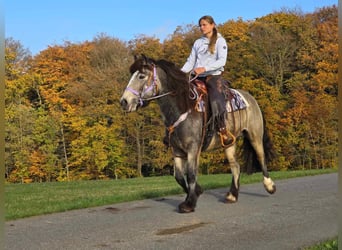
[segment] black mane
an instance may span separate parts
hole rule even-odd
[[[167,82],[168,88],[178,92],[180,94],[189,93],[189,85],[188,80],[186,74],[179,69],[174,63],[161,59],[156,62],[157,67],[158,66],[162,69],[167,73],[168,80]]]

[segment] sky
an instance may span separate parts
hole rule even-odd
[[[327,6],[338,5],[338,0],[217,0],[213,1],[193,0],[173,0],[169,1],[157,0],[50,0],[43,1],[33,0],[9,0],[4,2],[5,24],[5,37],[19,41],[23,47],[35,55],[49,46],[62,45],[66,42],[79,43],[93,40],[97,35],[104,34],[125,41],[131,40],[140,35],[159,38],[161,42],[175,31],[177,26],[184,26],[188,24],[197,24],[199,18],[204,15],[210,15],[214,17],[216,24],[222,24],[229,20],[236,20],[241,17],[245,22],[283,9],[299,10],[305,13],[311,13],[318,9]]]

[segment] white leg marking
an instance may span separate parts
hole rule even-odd
[[[226,199],[231,202],[236,202],[236,197],[230,193],[226,196]]]
[[[264,177],[263,183],[265,188],[268,191],[266,192],[273,193],[274,193],[275,189],[275,185],[271,178]]]

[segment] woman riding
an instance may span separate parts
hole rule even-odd
[[[226,108],[226,103],[223,91],[223,80],[221,75],[224,70],[224,68],[227,59],[228,49],[226,41],[222,35],[217,31],[214,19],[210,16],[207,15],[200,18],[198,23],[203,36],[196,40],[193,45],[191,52],[185,64],[181,69],[184,72],[194,74],[197,78],[205,83],[208,91],[211,108],[214,119],[218,124],[218,128],[222,143],[224,146],[228,146],[232,143],[233,139],[227,130],[225,122]]]

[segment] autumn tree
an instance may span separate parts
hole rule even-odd
[[[50,176],[55,174],[55,170],[51,170],[55,165],[56,158],[54,153],[56,149],[56,128],[49,122],[54,120],[42,109],[40,94],[38,87],[40,80],[40,76],[30,73],[30,56],[29,51],[25,50],[20,43],[11,39],[6,39],[6,81],[5,103],[6,107],[5,111],[6,127],[6,176],[13,181],[27,182],[34,181],[36,172],[41,172],[37,181],[51,181]],[[39,157],[35,157],[36,153],[39,152]]]
[[[125,164],[127,152],[127,147],[124,146],[125,140],[122,135],[123,120],[121,116],[122,114],[119,104],[119,98],[128,79],[128,68],[132,60],[132,56],[126,47],[125,43],[102,34],[92,40],[92,48],[88,55],[89,61],[89,66],[86,70],[87,76],[79,82],[71,82],[68,87],[65,95],[77,111],[77,115],[73,118],[71,126],[77,136],[73,140],[71,146],[71,163],[74,175],[86,179],[112,177],[118,178],[126,175],[119,171],[120,167]],[[128,176],[135,175],[129,172]]]
[[[298,64],[297,69],[293,76],[287,83],[288,89],[290,90],[287,98],[288,102],[287,108],[279,125],[284,128],[282,133],[291,147],[283,148],[283,155],[287,155],[288,160],[290,164],[289,168],[322,168],[326,166],[336,166],[337,152],[337,84],[337,8],[334,6],[320,9],[313,14],[306,15],[302,24],[308,26],[302,34],[303,47],[300,49],[297,57],[300,63]]]
[[[231,81],[233,86],[236,79],[240,77],[246,77],[251,74],[250,69],[247,67],[252,59],[252,55],[248,48],[248,43],[250,36],[248,35],[250,22],[244,21],[240,18],[237,20],[230,20],[218,26],[218,30],[222,35],[226,39],[228,47],[228,57],[227,62],[225,67],[224,76],[226,79]]]
[[[263,77],[269,84],[278,88],[283,92],[286,92],[285,83],[289,79],[294,68],[294,61],[296,57],[296,53],[300,45],[298,39],[296,27],[301,23],[300,13],[284,12],[276,12],[261,18],[258,18],[252,25],[249,31],[250,39],[250,47],[253,53],[253,57],[250,61],[251,65],[258,77]]]
[[[133,39],[128,42],[132,55],[139,55],[143,54],[148,57],[155,58],[153,59],[158,59],[163,57],[163,48],[161,43],[159,39],[155,37],[151,37],[143,35],[139,35]]]
[[[186,61],[190,53],[193,44],[196,39],[201,36],[198,26],[188,24],[190,25],[183,26],[178,26],[171,36],[163,42],[164,51],[164,55],[165,59],[175,63],[178,67],[182,67]]]
[[[25,119],[32,116],[28,113],[33,111],[28,105],[25,95],[27,92],[29,87],[22,80],[24,73],[27,69],[23,66],[27,63],[22,63],[28,59],[28,52],[24,50],[22,45],[17,41],[11,38],[5,39],[5,104],[6,108],[5,113],[5,119],[6,123],[5,130],[5,173],[7,178],[16,181],[24,182],[26,177],[28,177],[28,169],[31,144],[29,136],[30,132],[30,126],[33,121],[30,119]]]

